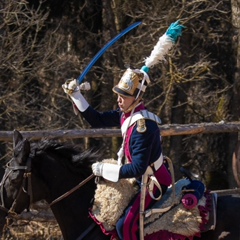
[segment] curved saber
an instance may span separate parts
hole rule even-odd
[[[136,22],[128,27],[111,40],[97,53],[88,65],[84,70],[81,75],[77,78],[78,83],[81,84],[84,78],[89,71],[97,60],[102,56],[105,51],[109,48],[117,41],[123,36],[130,31],[141,24],[143,22]]]

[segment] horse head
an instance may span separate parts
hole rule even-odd
[[[15,130],[13,136],[13,158],[5,165],[5,172],[0,185],[0,235],[2,234],[4,226],[8,227],[9,220],[13,219],[25,210],[30,208],[30,204],[42,200],[46,200],[51,208],[62,232],[64,239],[75,239],[79,236],[84,233],[87,228],[93,223],[89,217],[88,212],[96,186],[92,173],[91,164],[97,160],[99,156],[96,152],[88,151],[84,151],[75,145],[62,144],[55,141],[51,141],[45,140],[31,143]],[[101,232],[100,227],[96,232]],[[95,234],[93,237],[88,239],[95,239]],[[107,238],[103,235],[103,239]]]
[[[6,223],[6,220],[17,217],[19,213],[20,213],[25,209],[29,207],[29,195],[27,194],[27,190],[28,173],[30,170],[30,161],[29,157],[30,153],[30,144],[28,140],[23,138],[19,132],[15,130],[13,134],[13,151],[14,153],[12,159],[6,164],[5,168],[5,172],[3,176],[2,180],[0,184],[0,192],[1,196],[0,201],[0,232],[2,232],[3,228]]]

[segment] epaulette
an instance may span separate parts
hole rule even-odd
[[[143,133],[147,130],[146,125],[145,119],[143,118],[138,120],[137,121],[137,129],[136,129],[139,133]]]
[[[159,125],[161,124],[161,119],[156,115],[146,110],[142,110],[139,112],[134,113],[132,116],[127,117],[127,118],[124,122],[121,127],[122,137],[126,133],[127,129],[135,123],[142,119],[148,119],[154,121]],[[138,125],[140,126],[139,128],[140,132],[143,132],[146,131],[145,120],[141,125],[141,122],[136,125]],[[142,131],[141,130],[141,129],[142,127]]]

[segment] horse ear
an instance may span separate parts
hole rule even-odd
[[[16,161],[20,164],[25,164],[30,153],[30,144],[28,140],[27,139],[23,139],[22,135],[16,130],[14,130],[14,141],[13,139],[14,145],[14,157]]]
[[[14,129],[13,134],[13,148],[15,149],[18,143],[23,140],[23,137],[20,132]]]

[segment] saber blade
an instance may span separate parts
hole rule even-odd
[[[77,79],[77,80],[80,85],[83,81],[86,75],[90,70],[95,63],[103,54],[109,48],[117,41],[123,36],[130,31],[141,24],[143,22],[136,22],[125,29],[115,37],[106,44],[93,58],[87,66],[82,73]]]

